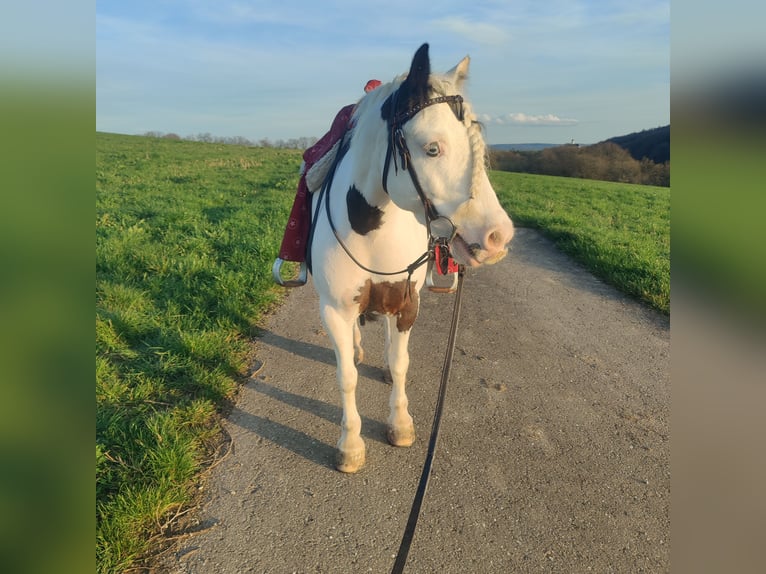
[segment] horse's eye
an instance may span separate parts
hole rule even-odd
[[[426,145],[425,148],[426,154],[431,157],[438,157],[441,152],[440,146],[439,146],[438,142],[433,142]]]

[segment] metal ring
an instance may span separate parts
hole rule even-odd
[[[448,243],[452,241],[457,233],[457,229],[453,222],[448,217],[441,215],[439,215],[429,222],[429,232],[432,237],[438,239],[446,239]],[[449,224],[449,228],[441,230],[438,228],[442,225],[438,223],[441,219]],[[444,233],[444,231],[449,231],[448,233]]]

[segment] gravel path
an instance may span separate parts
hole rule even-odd
[[[518,229],[509,256],[497,265],[466,274],[460,329],[433,473],[406,570],[413,573],[530,572],[656,573],[669,571],[669,402],[669,320],[607,287],[553,248],[549,241],[533,230]],[[178,573],[313,573],[390,572],[424,461],[452,306],[452,296],[422,292],[421,312],[412,334],[408,392],[418,438],[410,449],[389,447],[384,434],[389,386],[382,381],[382,322],[368,323],[363,330],[366,361],[359,369],[358,401],[367,449],[367,465],[355,476],[332,469],[340,412],[334,372],[334,355],[320,322],[315,293],[310,286],[291,291],[286,303],[269,320],[263,336],[256,343],[256,355],[263,368],[249,380],[225,425],[233,440],[233,451],[209,474],[197,517],[202,531],[182,540],[154,571]]]

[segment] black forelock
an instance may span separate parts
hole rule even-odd
[[[425,103],[430,98],[430,87],[429,83],[430,69],[430,60],[428,52],[429,45],[425,43],[418,49],[413,58],[408,75],[396,90],[384,102],[381,108],[381,115],[383,120],[391,124],[394,118]]]

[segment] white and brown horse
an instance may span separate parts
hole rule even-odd
[[[468,56],[446,74],[431,74],[427,43],[415,53],[409,73],[366,94],[358,103],[352,119],[352,126],[341,143],[338,158],[320,192],[313,193],[313,226],[308,261],[318,295],[322,320],[334,345],[343,413],[335,466],[342,472],[356,472],[365,462],[365,445],[360,435],[361,421],[356,405],[357,363],[362,360],[360,316],[379,314],[385,316],[385,366],[392,380],[388,426],[388,441],[395,446],[410,446],[416,438],[405,389],[409,361],[408,339],[418,313],[419,293],[426,277],[426,263],[434,238],[429,229],[441,227],[457,263],[472,267],[501,260],[514,233],[512,222],[500,205],[486,174],[486,149],[479,124],[461,93],[469,69]]]

